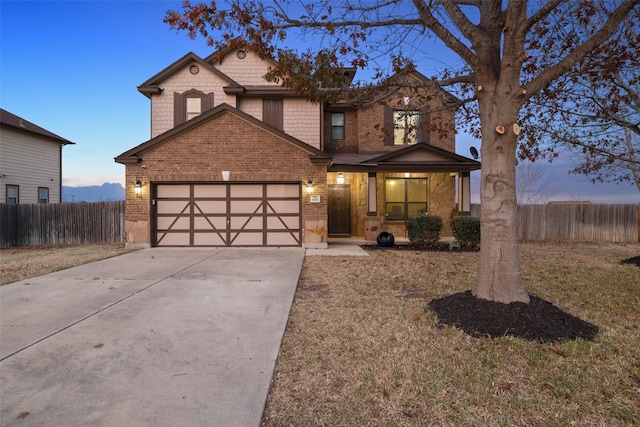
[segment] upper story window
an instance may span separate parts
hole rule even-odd
[[[384,110],[384,145],[395,146],[404,146],[419,143],[430,143],[430,114],[428,110],[412,108],[406,104],[407,108],[393,109],[390,105],[385,105]]]
[[[49,203],[49,188],[43,187],[39,187],[38,190],[38,203],[45,203],[43,204]]]
[[[385,183],[386,203],[385,211],[386,219],[391,220],[406,220],[409,216],[427,212],[428,190],[426,178],[387,178]]]
[[[11,204],[18,204],[19,202],[19,186],[17,185],[11,185],[7,184],[6,187],[6,203]]]
[[[214,106],[214,93],[204,94],[206,93],[194,89],[192,89],[183,93],[174,92],[174,127],[189,120],[193,119]]]
[[[341,140],[345,139],[345,114],[342,112],[335,112],[331,114],[331,139],[336,140]]]
[[[393,136],[394,145],[409,145],[417,143],[418,128],[420,123],[420,113],[417,111],[407,110],[409,111],[394,111],[394,138]]]
[[[186,98],[186,120],[189,120],[201,114],[202,112],[202,98],[198,96],[199,97],[193,97],[191,96]]]

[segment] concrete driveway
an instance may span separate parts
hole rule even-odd
[[[259,426],[271,379],[305,253],[303,248],[264,249],[152,248],[0,287],[0,426]]]

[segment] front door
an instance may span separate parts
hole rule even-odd
[[[340,234],[350,235],[351,231],[350,204],[350,185],[329,185],[328,200],[328,233],[333,235]]]

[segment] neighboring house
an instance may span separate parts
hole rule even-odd
[[[62,161],[62,147],[74,143],[63,138],[5,110],[0,108],[0,203],[16,203],[24,204],[33,203],[61,203]]]
[[[452,99],[452,95],[435,88],[417,105],[400,91],[391,91],[385,103],[368,107],[358,107],[345,102],[326,104],[309,102],[305,98],[263,78],[269,65],[253,54],[239,50],[225,49],[203,60],[191,52],[139,86],[138,90],[151,100],[151,139],[119,155],[115,161],[126,165],[126,242],[131,246],[299,246],[310,248],[325,248],[330,236],[356,236],[372,240],[382,231],[390,231],[397,236],[405,237],[407,217],[418,212],[428,212],[442,216],[446,224],[443,234],[449,233],[448,222],[452,216],[468,214],[470,209],[469,172],[480,168],[480,163],[455,154],[454,110],[441,108]],[[413,71],[403,78],[426,81],[425,77]],[[220,56],[224,59],[220,64],[213,60]],[[418,130],[406,123],[417,123]]]

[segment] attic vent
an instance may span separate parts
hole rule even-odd
[[[195,75],[199,73],[199,68],[198,66],[194,64],[189,67],[189,70],[192,75]]]
[[[243,50],[239,50],[236,55],[237,55],[237,58],[241,60],[246,58],[246,52]]]

